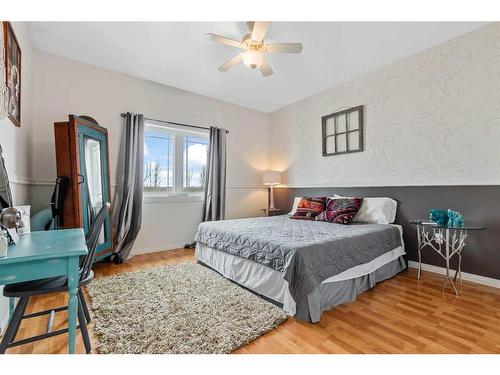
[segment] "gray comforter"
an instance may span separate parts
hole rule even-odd
[[[213,248],[237,256],[249,259],[284,273],[284,278],[289,284],[290,292],[295,301],[299,302],[325,280],[355,266],[369,262],[379,256],[401,245],[400,231],[394,226],[378,224],[357,224],[345,225],[292,219],[287,215],[279,216],[208,222],[200,224],[195,240]]]

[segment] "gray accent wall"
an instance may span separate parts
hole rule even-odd
[[[331,196],[335,193],[347,196],[372,197],[390,197],[398,201],[396,223],[403,226],[403,236],[409,260],[417,261],[417,244],[416,229],[414,225],[408,224],[410,219],[427,219],[429,209],[434,208],[451,209],[461,212],[465,219],[465,224],[486,226],[486,230],[469,232],[464,253],[462,270],[468,273],[500,279],[500,186],[409,186],[337,188],[333,187],[317,188],[275,188],[275,206],[289,213],[295,196]],[[426,249],[423,253],[423,262],[437,266],[444,267],[444,260],[431,249]]]

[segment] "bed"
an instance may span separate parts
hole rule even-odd
[[[357,295],[373,287],[379,282],[392,277],[406,268],[404,246],[401,229],[398,225],[355,223],[346,225],[304,220],[293,220],[287,215],[278,216],[207,222],[200,224],[196,237],[195,259],[231,280],[277,304],[288,314],[310,322],[319,322],[323,312],[337,305],[355,300]]]

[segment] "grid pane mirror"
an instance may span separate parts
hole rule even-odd
[[[363,105],[332,113],[332,114],[322,117],[322,148],[323,156],[337,155],[363,151]]]

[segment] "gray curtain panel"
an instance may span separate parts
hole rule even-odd
[[[120,263],[128,258],[133,245],[141,227],[142,221],[143,174],[144,136],[144,118],[142,114],[127,113],[125,117],[120,156],[117,171],[117,179],[118,185],[115,194],[112,216],[112,222],[115,246],[113,260],[116,263]]]
[[[203,221],[223,220],[225,216],[226,181],[226,130],[222,128],[211,127],[210,130],[207,165],[207,180],[205,186],[203,217]]]

